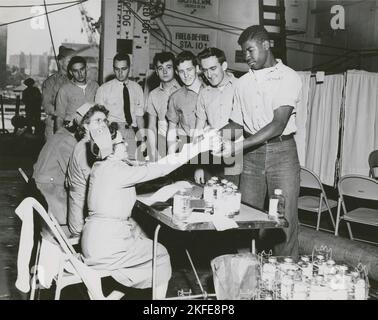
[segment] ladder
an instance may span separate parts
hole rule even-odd
[[[271,41],[271,49],[273,53],[275,58],[280,58],[285,65],[287,63],[286,42],[286,38],[287,34],[286,30],[285,11],[285,0],[276,0],[276,5],[266,4],[267,1],[259,0],[259,15],[260,25],[263,25],[264,27],[268,27],[267,29],[269,33]],[[266,18],[265,12],[271,15],[275,15],[275,19]],[[271,27],[278,28],[279,30],[275,32],[270,31]]]

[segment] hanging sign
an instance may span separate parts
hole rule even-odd
[[[174,0],[173,5],[173,10],[183,13],[198,16],[205,18],[213,18],[218,16],[219,0]]]
[[[173,27],[171,30],[173,37],[173,42],[179,47],[183,50],[188,50],[197,53],[208,47],[216,46],[217,36],[217,31],[208,29],[198,28]]]

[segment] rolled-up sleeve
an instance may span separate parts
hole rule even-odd
[[[66,111],[68,106],[68,100],[66,92],[64,88],[65,87],[61,87],[58,92],[56,100],[56,116],[59,118],[64,120],[65,118]]]
[[[295,108],[299,100],[302,85],[300,77],[298,76],[296,72],[292,72],[287,74],[281,82],[279,89],[274,96],[272,104],[273,110],[275,110],[282,106],[291,106]]]
[[[175,94],[173,94],[170,98],[168,104],[168,108],[166,116],[168,120],[169,121],[175,124],[177,124],[179,121],[179,116],[175,107]]]
[[[201,120],[207,120],[207,116],[205,107],[205,103],[203,93],[202,95],[203,89],[199,94],[196,105],[196,117]]]
[[[230,119],[234,122],[242,126],[243,126],[244,121],[243,120],[243,115],[241,98],[239,92],[238,88],[235,88],[235,90],[233,100],[233,105],[231,114]]]
[[[136,116],[140,116],[143,117],[144,115],[145,110],[144,107],[144,98],[143,91],[140,85],[138,84],[136,84],[135,89],[136,96],[135,113]]]
[[[150,95],[149,93],[146,105],[146,112],[151,115],[157,117],[158,115],[154,106],[153,99],[153,92],[150,92]]]

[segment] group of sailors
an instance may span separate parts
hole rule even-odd
[[[130,79],[130,56],[125,53],[117,53],[113,60],[114,79],[99,86],[96,82],[87,79],[86,60],[68,48],[60,47],[59,56],[60,71],[47,79],[42,88],[43,107],[46,113],[46,141],[34,166],[33,181],[50,213],[63,225],[68,225],[71,235],[81,237],[81,249],[85,262],[95,268],[111,270],[113,278],[125,286],[140,288],[151,287],[152,243],[130,217],[136,200],[135,184],[166,176],[180,167],[184,179],[192,178],[199,183],[204,183],[210,175],[222,176],[240,186],[243,202],[264,210],[265,195],[272,195],[275,189],[281,189],[286,200],[285,213],[289,228],[260,233],[261,239],[268,238],[276,254],[296,257],[298,253],[298,232],[297,201],[299,193],[299,163],[294,138],[295,128],[295,109],[301,89],[301,82],[296,72],[274,57],[270,47],[269,35],[263,26],[254,25],[244,30],[238,41],[250,70],[238,80],[229,71],[224,51],[217,48],[207,48],[195,56],[191,51],[183,51],[176,56],[170,52],[157,53],[152,62],[160,82],[159,86],[150,92],[145,102],[142,86]],[[170,258],[166,249],[159,244],[157,264],[157,297],[164,297],[171,274]],[[129,160],[142,159],[147,150],[148,162],[142,165],[133,165]],[[211,149],[213,153],[207,157],[202,156]]]

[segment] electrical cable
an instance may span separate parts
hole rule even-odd
[[[44,5],[46,17],[47,22],[48,26],[49,32],[51,43],[53,49],[54,55],[55,60],[59,70],[61,68],[58,62],[58,61],[57,57],[54,43],[51,29],[50,24],[49,16],[47,12],[46,0],[42,0],[44,1]]]
[[[40,14],[17,20],[16,20],[9,22],[1,24],[0,23],[0,27],[3,26],[5,26],[16,23],[29,20],[37,17],[46,15],[47,14],[53,13],[67,9],[74,6],[78,5],[87,1],[89,0],[83,0],[79,2],[77,2],[68,6],[64,7]]]
[[[339,55],[327,53],[316,52],[314,51],[301,49],[288,46],[287,45],[287,49],[294,51],[307,53],[316,55],[325,56],[333,56],[335,57]]]
[[[151,24],[142,19],[143,18],[139,16],[138,13],[133,10],[129,5],[129,4],[124,2],[124,3],[139,22],[148,26],[148,30],[150,31],[150,34],[160,41],[163,45],[165,45],[163,41],[155,36],[153,33],[153,32],[157,33],[156,31],[152,29]],[[171,40],[167,39],[164,36],[165,41],[167,41],[171,44],[177,48],[181,51],[183,50],[173,42]],[[159,36],[161,36],[160,33]]]
[[[211,29],[218,30],[227,33],[239,36],[241,34],[239,33],[238,33],[226,30],[227,29],[220,28],[207,24],[191,20],[180,17],[174,16],[175,15],[165,14],[166,16],[170,17],[184,21],[193,23],[201,25],[207,27]]]
[[[45,6],[45,4],[33,4],[35,5],[29,4],[31,5],[0,5],[0,8],[24,8],[40,6]],[[55,3],[46,4],[46,6],[50,6],[63,5],[82,2],[85,2],[81,0],[77,0],[75,1],[71,1]]]
[[[301,43],[306,44],[322,47],[347,51],[353,51],[358,52],[357,50],[334,46],[316,43],[302,40],[290,38],[287,37],[286,39],[292,41]],[[208,20],[201,18],[182,13],[179,12],[171,9],[165,8],[165,10],[187,16],[193,19],[196,19],[204,21],[208,21]],[[234,33],[226,29],[218,28],[212,26],[208,24],[198,23],[203,26],[219,30],[225,32],[237,35],[239,35],[239,33]],[[213,24],[217,24],[223,26],[229,27],[233,29],[242,31],[243,29],[239,27],[233,26],[228,24],[224,24],[219,22],[210,22]],[[175,16],[166,14],[164,15],[192,23],[196,23],[196,21],[190,20]],[[135,2],[137,2],[145,4],[151,4],[148,2],[139,0],[135,0]]]

